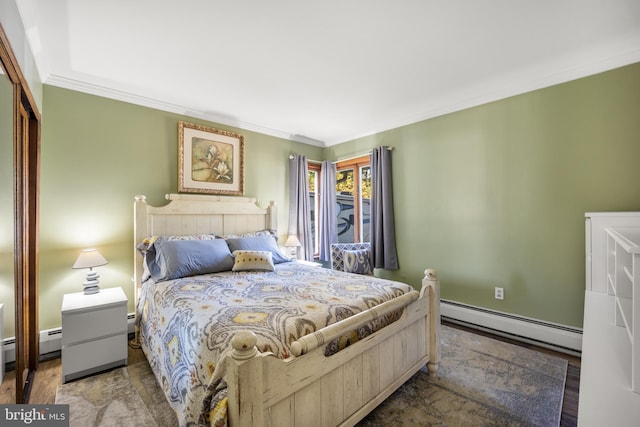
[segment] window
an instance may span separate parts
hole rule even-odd
[[[316,256],[319,254],[319,243],[318,228],[316,225],[318,224],[319,204],[319,197],[320,169],[320,164],[312,163],[308,163],[308,175],[307,177],[310,207],[312,240],[314,249],[313,251]]]
[[[336,163],[336,187],[338,242],[343,243],[366,242],[370,241],[370,213],[371,179],[370,156],[365,156]],[[318,223],[320,192],[324,190],[320,187],[321,179],[321,165],[318,163],[308,162],[308,186],[310,203],[312,235],[314,254],[318,256],[319,248]]]
[[[371,179],[370,156],[364,156],[357,158],[337,163],[336,184],[336,190],[338,207],[337,211],[338,243],[366,242],[370,241],[370,213]]]

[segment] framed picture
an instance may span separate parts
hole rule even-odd
[[[244,195],[244,145],[243,136],[232,132],[180,121],[179,126],[179,192],[236,195]]]

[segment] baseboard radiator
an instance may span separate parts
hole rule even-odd
[[[54,355],[62,349],[62,328],[60,327],[40,331],[40,338],[39,347],[41,359],[47,359],[47,355]],[[6,365],[11,366],[15,363],[15,337],[5,338],[2,347],[4,358],[0,358]],[[128,331],[130,334],[134,332],[134,325],[135,317],[133,313],[128,313]]]
[[[444,320],[485,331],[516,340],[536,345],[569,354],[580,356],[582,347],[582,329],[553,323],[488,309],[448,300],[441,300],[441,315]]]

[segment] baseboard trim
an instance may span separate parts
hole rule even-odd
[[[582,342],[582,329],[497,311],[448,300],[441,300],[441,315],[444,320],[493,333],[502,336],[561,352],[577,356],[581,356]]]
[[[58,353],[61,351],[62,345],[62,328],[60,327],[40,331],[39,350],[40,348],[40,359],[45,360],[49,358],[47,355]],[[13,369],[15,362],[15,337],[11,337],[3,340],[0,344],[0,352],[2,352],[4,357],[0,359],[8,369]],[[128,333],[130,334],[134,333],[135,314],[129,313],[127,317],[128,321]]]

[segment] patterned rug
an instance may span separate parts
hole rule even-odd
[[[453,328],[442,326],[442,360],[436,375],[430,376],[424,368],[357,425],[366,426],[559,426],[567,365],[565,360]],[[59,386],[56,395],[56,403],[70,405],[70,426],[176,426],[175,415],[167,403],[147,363],[142,362]]]

